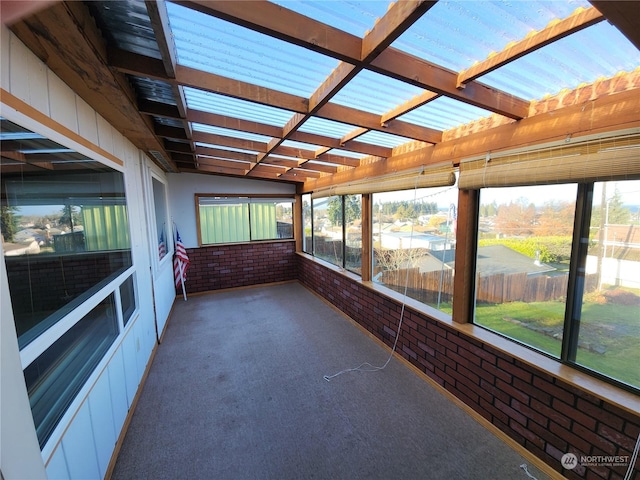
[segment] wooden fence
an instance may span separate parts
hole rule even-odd
[[[476,298],[478,303],[504,303],[516,301],[529,302],[540,302],[560,300],[566,298],[567,288],[567,275],[548,276],[544,275],[529,276],[524,272],[514,274],[497,274],[476,279],[477,291]],[[441,302],[450,302],[453,295],[453,270],[434,271],[421,273],[418,268],[385,271],[381,279],[384,284],[397,291],[402,292],[406,284],[411,297],[426,303],[435,303],[439,297]],[[593,291],[597,288],[597,274],[586,275],[585,282],[585,293]]]

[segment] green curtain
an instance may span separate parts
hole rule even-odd
[[[117,250],[122,249],[130,249],[130,237],[127,212],[125,205],[90,205],[82,207],[82,211],[85,241],[85,247],[87,251]]]
[[[276,205],[273,203],[251,203],[251,234],[252,240],[257,240],[274,239],[278,238],[276,215]]]
[[[201,236],[203,244],[209,244],[250,241],[249,224],[249,212],[247,204],[233,204],[231,205],[200,205],[199,207]]]

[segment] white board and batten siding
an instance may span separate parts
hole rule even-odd
[[[0,48],[0,80],[2,89],[47,117],[46,123],[33,119],[19,109],[9,107],[3,102],[1,114],[8,119],[49,137],[53,140],[99,159],[124,172],[131,232],[131,245],[135,279],[137,310],[73,402],[42,451],[37,444],[15,335],[9,339],[16,343],[13,349],[3,348],[1,371],[2,383],[2,455],[0,467],[5,478],[18,478],[83,479],[104,478],[110,460],[156,343],[156,333],[150,267],[150,253],[158,248],[151,246],[146,226],[145,197],[141,191],[142,177],[148,169],[143,167],[151,161],[54,74],[2,24]],[[158,272],[160,281],[156,280],[156,296],[172,300],[175,296],[172,267]],[[13,314],[4,301],[1,321],[3,333],[13,329]],[[64,129],[72,130],[97,148],[80,144],[64,135]],[[1,284],[4,300],[8,297],[8,282],[3,261]],[[162,305],[159,321],[165,325],[171,305]],[[123,165],[114,164],[113,156]],[[100,151],[107,152],[108,156],[101,156]]]

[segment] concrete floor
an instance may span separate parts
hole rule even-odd
[[[157,352],[113,472],[113,479],[424,479],[530,479],[520,465],[527,464],[529,473],[539,480],[547,477],[401,362],[394,358],[383,371],[347,373],[328,381],[322,378],[366,361],[382,366],[390,353],[297,282],[189,297],[188,301],[177,300],[165,337]]]

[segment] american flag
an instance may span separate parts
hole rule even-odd
[[[174,267],[174,272],[175,284],[177,288],[180,284],[186,282],[186,273],[189,266],[190,262],[178,231],[176,229],[176,242],[175,246]]]
[[[166,254],[166,245],[165,241],[164,232],[163,230],[160,235],[160,238],[158,248],[159,260],[162,260]]]

